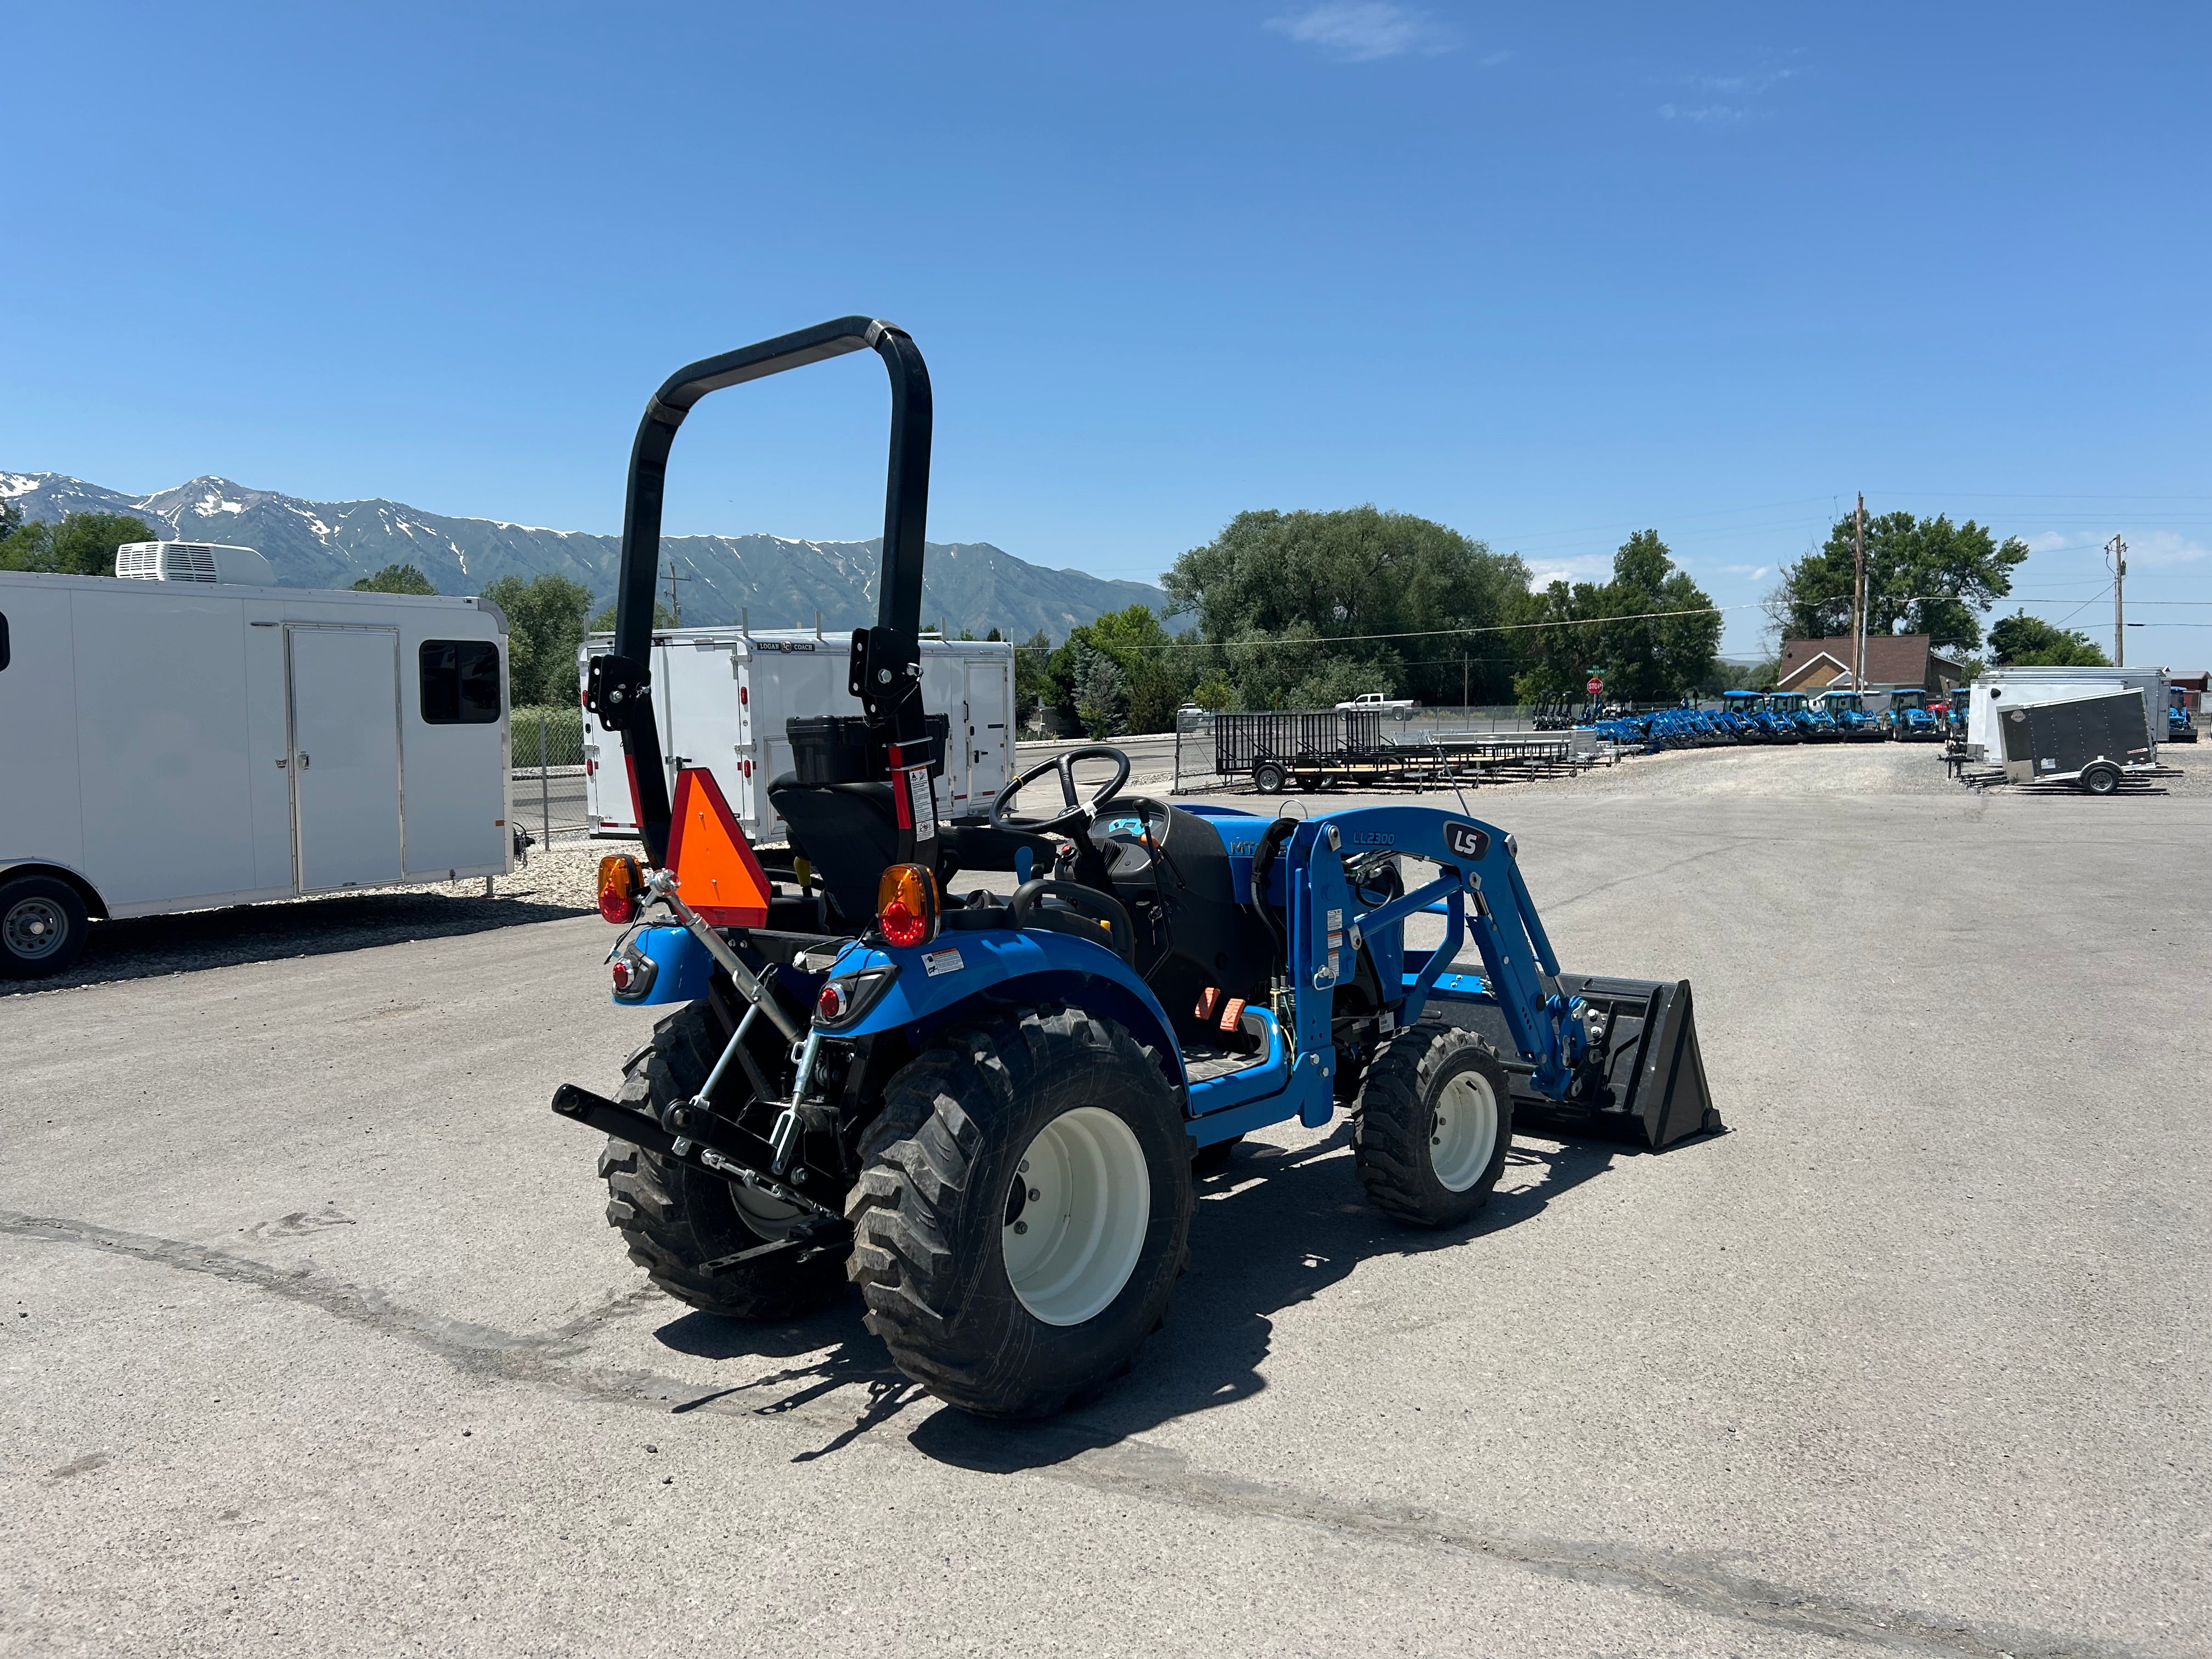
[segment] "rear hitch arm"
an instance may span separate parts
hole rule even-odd
[[[653,1120],[574,1084],[563,1084],[556,1091],[550,1105],[556,1114],[715,1177],[739,1182],[772,1198],[842,1226],[844,1219],[837,1212],[781,1182],[740,1163],[692,1136],[671,1134]]]

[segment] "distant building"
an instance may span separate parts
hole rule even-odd
[[[1919,688],[1934,694],[1946,693],[1965,681],[1962,665],[1932,651],[1929,635],[1869,634],[1865,642],[1866,684],[1862,689]],[[1812,693],[1828,689],[1850,689],[1854,641],[1848,635],[1784,641],[1776,686],[1777,690]]]

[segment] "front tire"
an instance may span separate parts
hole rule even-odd
[[[2116,793],[2121,781],[2121,775],[2116,769],[2105,765],[2096,765],[2082,772],[2080,781],[2081,787],[2091,795],[2107,796]]]
[[[1264,762],[1255,766],[1252,775],[1255,790],[1262,795],[1272,795],[1282,793],[1289,778],[1285,769],[1275,763]]]
[[[884,1341],[900,1370],[951,1403],[982,1416],[1043,1418],[1092,1396],[1131,1369],[1145,1338],[1160,1326],[1185,1258],[1194,1201],[1189,1140],[1175,1093],[1147,1052],[1121,1027],[1074,1008],[1038,1007],[1006,1012],[947,1031],[892,1079],[862,1147],[863,1174],[847,1204],[855,1236],[850,1273],[867,1304],[867,1327]]]
[[[800,1262],[788,1251],[706,1274],[698,1271],[703,1265],[787,1235],[799,1212],[773,1200],[612,1137],[600,1156],[599,1170],[608,1188],[607,1222],[620,1232],[630,1257],[666,1295],[709,1313],[754,1320],[790,1320],[835,1300],[843,1289],[843,1261],[834,1253]],[[617,1101],[657,1118],[662,1106],[696,1096],[726,1039],[705,1002],[696,1002],[659,1021],[650,1042],[629,1064]]]
[[[1366,1068],[1355,1109],[1354,1152],[1357,1170],[1370,1200],[1387,1213],[1410,1225],[1437,1229],[1464,1222],[1486,1202],[1503,1170],[1511,1136],[1511,1099],[1506,1073],[1492,1049],[1474,1032],[1426,1018],[1392,1036]]]

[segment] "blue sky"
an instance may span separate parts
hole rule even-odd
[[[148,491],[204,471],[324,500],[383,495],[433,510],[597,531],[619,525],[623,461],[646,393],[680,362],[828,316],[867,311],[905,325],[929,354],[939,404],[932,535],[992,541],[1031,561],[1148,579],[1243,507],[1377,504],[1436,517],[1551,572],[1596,574],[1631,529],[1655,526],[1721,605],[1749,606],[1861,488],[1870,507],[1974,516],[2035,546],[2019,586],[2039,613],[2110,634],[2101,543],[2130,540],[2130,658],[2194,667],[2212,655],[2212,422],[2208,416],[2207,15],[2201,8],[1465,6],[1258,0],[1254,4],[1078,6],[109,6],[17,9],[0,109],[9,252],[0,261],[0,464]],[[678,447],[670,527],[843,538],[879,529],[883,383],[872,361],[848,359],[709,400]],[[1726,648],[1756,649],[1761,618],[1732,611]]]

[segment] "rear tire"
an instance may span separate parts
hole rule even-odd
[[[621,1233],[630,1259],[665,1293],[697,1309],[727,1316],[760,1320],[792,1319],[834,1301],[843,1289],[843,1261],[836,1252],[800,1262],[786,1252],[707,1275],[697,1270],[707,1263],[783,1236],[799,1213],[762,1195],[612,1137],[600,1156],[599,1170],[609,1189],[606,1220]],[[630,1061],[617,1099],[622,1104],[655,1115],[670,1102],[692,1098],[718,1057],[722,1045],[706,1002],[686,1006],[656,1024],[652,1042]]]
[[[1472,1031],[1425,1018],[1391,1037],[1369,1064],[1355,1107],[1354,1152],[1358,1173],[1370,1199],[1386,1213],[1410,1225],[1437,1229],[1463,1222],[1486,1202],[1503,1169],[1511,1137],[1511,1098],[1505,1070],[1491,1048]]]
[[[1144,1049],[1120,1026],[1074,1008],[1042,1007],[1008,1012],[949,1030],[892,1079],[862,1147],[863,1176],[847,1202],[856,1239],[849,1272],[867,1304],[867,1327],[884,1341],[900,1370],[951,1404],[984,1416],[1038,1419],[1091,1397],[1132,1367],[1145,1338],[1161,1325],[1186,1254],[1194,1202],[1189,1141],[1175,1092]]]
[[[0,976],[27,979],[52,976],[66,971],[80,957],[88,936],[88,919],[82,896],[67,883],[51,877],[33,874],[0,884]]]
[[[1282,793],[1287,781],[1287,774],[1283,767],[1273,763],[1261,763],[1255,767],[1252,775],[1255,787],[1259,793],[1270,795]]]

